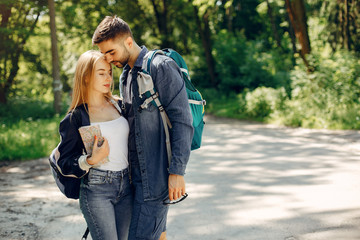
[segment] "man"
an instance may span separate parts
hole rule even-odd
[[[100,50],[104,54],[107,61],[124,70],[120,78],[120,88],[125,104],[130,128],[129,139],[129,156],[132,181],[135,191],[135,201],[129,233],[129,240],[151,240],[166,239],[166,223],[168,208],[165,200],[178,200],[185,194],[185,185],[184,176],[191,149],[191,142],[193,134],[192,119],[185,88],[180,69],[171,58],[161,55],[156,55],[151,64],[151,74],[155,87],[159,94],[159,98],[167,114],[172,125],[170,132],[170,138],[172,154],[169,167],[166,145],[164,128],[159,111],[151,102],[144,110],[139,108],[146,98],[139,95],[139,89],[137,81],[137,76],[143,64],[143,59],[148,51],[145,46],[139,47],[135,42],[128,24],[120,18],[107,16],[98,26],[94,33],[92,41]]]

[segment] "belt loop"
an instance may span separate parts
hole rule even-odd
[[[107,181],[110,183],[112,182],[111,175],[111,173],[108,169],[106,176]]]

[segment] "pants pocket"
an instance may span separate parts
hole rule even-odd
[[[100,176],[102,175],[93,174],[90,170],[90,174],[89,172],[88,177],[86,183],[88,185],[100,185],[106,183],[106,179],[105,176]]]

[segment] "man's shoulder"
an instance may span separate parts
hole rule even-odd
[[[151,72],[153,72],[153,70],[158,71],[159,69],[163,69],[165,73],[167,71],[175,70],[179,71],[181,69],[177,69],[178,67],[177,63],[170,57],[165,55],[157,54],[154,58],[151,63]]]

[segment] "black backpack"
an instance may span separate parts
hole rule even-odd
[[[60,167],[58,166],[57,162],[60,156],[58,149],[60,142],[57,147],[53,150],[49,158],[49,162],[51,167],[52,174],[57,185],[61,192],[68,198],[75,199],[79,199],[79,196],[81,179],[74,175],[64,175],[61,171]],[[75,123],[77,128],[81,127],[81,114],[80,110],[76,109],[78,110],[74,110],[71,116],[71,120],[75,120]]]
[[[61,170],[57,164],[57,162],[60,156],[60,154],[58,150],[59,143],[57,147],[53,150],[49,158],[49,162],[51,167],[51,171],[54,178],[56,184],[62,193],[68,198],[75,199],[79,199],[80,186],[81,182],[81,178],[79,178],[74,175],[66,175],[62,174]],[[80,110],[74,110],[71,117],[75,120],[75,123],[77,128],[81,127],[81,114]],[[86,240],[89,233],[89,228],[87,227],[84,234],[81,238]]]

